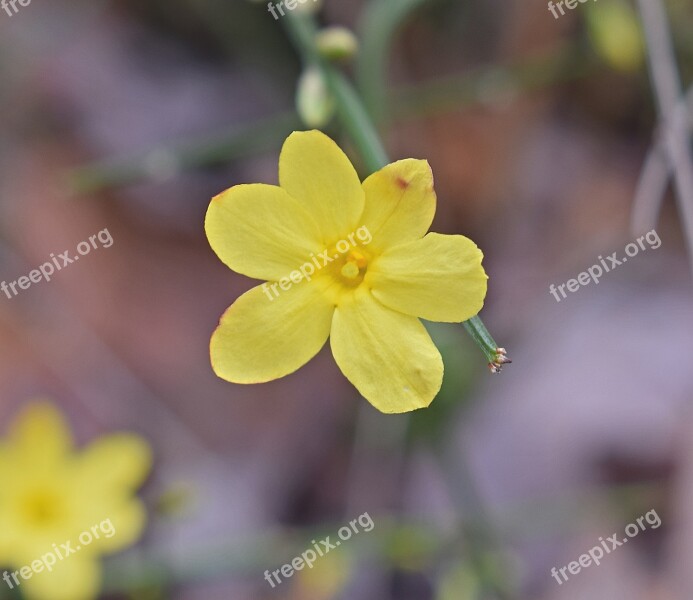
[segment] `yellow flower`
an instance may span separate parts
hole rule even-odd
[[[149,471],[151,464],[150,450],[144,441],[134,435],[116,434],[100,438],[81,452],[74,450],[70,434],[62,417],[51,405],[43,403],[30,406],[14,422],[6,438],[0,441],[0,564],[5,568],[0,585],[20,590],[28,600],[89,600],[97,597],[101,578],[100,556],[118,551],[132,544],[139,538],[145,523],[145,507],[132,495]]]
[[[284,143],[279,162],[279,187],[261,184],[236,185],[212,199],[204,226],[211,246],[222,261],[236,272],[270,282],[256,287],[239,297],[224,314],[211,340],[211,363],[218,377],[237,383],[257,383],[273,380],[295,371],[315,356],[329,338],[333,356],[343,373],[366,399],[384,413],[400,413],[428,406],[440,389],[444,369],[441,356],[420,320],[462,322],[477,314],[482,307],[488,279],[481,265],[483,254],[471,240],[462,236],[427,233],[435,212],[436,199],[431,169],[425,160],[406,159],[388,165],[361,182],[347,157],[331,139],[317,131],[293,132]]]
[[[336,599],[345,587],[353,573],[353,566],[350,558],[343,550],[339,552],[334,552],[327,554],[319,559],[319,563],[308,569],[303,568],[296,573],[297,576],[293,583],[290,598],[298,600],[308,598],[312,600],[327,600]]]

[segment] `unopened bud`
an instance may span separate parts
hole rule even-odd
[[[307,67],[298,81],[296,104],[298,113],[305,125],[312,128],[319,128],[325,126],[335,113],[335,103],[321,72],[317,67]]]
[[[342,61],[350,59],[355,55],[358,50],[358,41],[355,35],[348,29],[344,27],[335,26],[322,29],[316,36],[316,45],[318,50],[323,57],[329,60],[338,61]]]

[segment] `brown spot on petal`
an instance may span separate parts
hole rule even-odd
[[[397,177],[396,179],[396,183],[400,188],[404,190],[408,188],[410,184],[410,183],[401,177]]]

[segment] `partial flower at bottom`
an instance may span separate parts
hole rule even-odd
[[[70,432],[61,414],[50,404],[40,403],[29,406],[11,426],[7,436],[0,441],[0,571],[14,572],[22,570],[27,577],[17,576],[20,585],[6,572],[8,579],[0,583],[19,590],[27,600],[92,600],[98,597],[101,580],[100,557],[122,550],[136,542],[144,529],[146,518],[144,505],[133,495],[151,469],[151,453],[147,444],[137,436],[121,433],[101,437],[80,451],[74,448]],[[50,554],[54,557],[45,559],[45,563],[54,562],[50,570],[38,564]]]

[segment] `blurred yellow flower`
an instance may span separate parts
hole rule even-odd
[[[224,314],[211,340],[211,363],[218,377],[237,383],[257,383],[273,380],[294,372],[317,354],[329,337],[333,356],[343,373],[367,400],[384,413],[400,413],[428,406],[440,388],[444,369],[441,357],[420,319],[459,323],[479,313],[486,293],[487,277],[481,265],[483,254],[471,240],[459,235],[426,234],[435,214],[436,200],[431,169],[425,160],[406,159],[388,165],[361,182],[349,159],[331,139],[317,131],[291,133],[284,145],[279,160],[279,187],[261,184],[236,185],[212,199],[204,224],[211,247],[225,264],[240,274],[274,283],[257,286],[238,298]]]
[[[623,0],[611,0],[611,2],[597,5],[589,3],[587,11],[587,20],[588,32],[596,51],[612,68],[623,71],[630,72],[636,71],[641,67],[645,57],[645,48],[637,13],[629,3]]]
[[[40,403],[28,407],[11,426],[6,438],[0,441],[0,564],[5,568],[0,585],[20,590],[28,600],[88,600],[98,597],[101,577],[100,556],[118,551],[134,543],[142,533],[146,518],[144,505],[132,495],[151,469],[150,449],[140,437],[122,433],[102,437],[80,452],[74,449],[70,433],[61,415],[50,404]]]
[[[297,577],[291,592],[290,598],[298,600],[304,600],[308,597],[312,600],[330,600],[338,597],[345,587],[352,575],[353,569],[351,558],[345,551],[326,554],[321,558],[318,564],[309,569],[303,569],[297,573]]]

